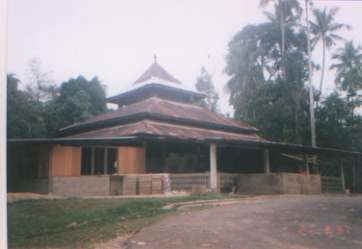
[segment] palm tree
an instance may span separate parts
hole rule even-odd
[[[260,0],[260,6],[263,7],[267,6],[269,3],[274,2],[275,4],[275,15],[274,15],[270,13],[265,13],[269,19],[274,19],[275,17],[279,19],[279,23],[281,34],[281,53],[283,68],[283,76],[286,77],[285,54],[286,46],[285,37],[285,28],[286,24],[291,23],[289,22],[295,21],[295,16],[300,16],[302,10],[298,1],[299,0]]]
[[[359,46],[354,46],[353,41],[350,41],[345,43],[344,47],[337,50],[337,52],[331,57],[338,62],[333,64],[329,67],[332,69],[336,69],[336,77],[335,81],[343,90],[347,91],[349,96],[355,95],[356,91],[362,87],[362,48]]]
[[[323,10],[315,9],[313,12],[315,21],[310,23],[311,31],[314,36],[312,40],[313,47],[320,41],[322,42],[322,61],[321,76],[320,80],[319,89],[321,95],[323,86],[325,73],[326,53],[326,49],[328,49],[335,45],[337,40],[343,40],[343,38],[336,33],[343,29],[350,29],[350,26],[348,25],[335,22],[335,17],[338,11],[338,8],[333,8],[329,10],[325,7]]]

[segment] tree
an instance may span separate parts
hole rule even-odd
[[[46,109],[47,128],[49,135],[53,135],[61,128],[83,120],[92,116],[107,112],[105,93],[104,89],[97,77],[92,78],[89,82],[84,76],[79,76],[74,79],[72,78],[67,81],[62,83],[60,87],[59,95],[48,103]]]
[[[11,74],[7,76],[7,130],[8,138],[21,138],[40,137],[44,137],[46,134],[46,130],[45,121],[43,115],[43,106],[41,102],[34,100],[30,94],[24,91],[19,90],[18,87],[19,80],[15,76]]]
[[[314,36],[311,43],[315,46],[320,40],[322,43],[322,61],[321,76],[320,80],[319,89],[320,94],[322,94],[323,85],[324,81],[325,70],[326,56],[326,49],[328,49],[335,45],[338,40],[344,39],[338,35],[338,31],[344,29],[348,29],[351,27],[348,25],[336,22],[335,18],[339,8],[333,8],[328,11],[325,7],[323,10],[315,9],[313,12],[315,21],[310,22],[311,31]]]
[[[26,90],[31,97],[36,101],[45,101],[49,100],[56,95],[57,89],[53,81],[50,77],[50,72],[42,72],[42,67],[41,62],[39,58],[34,58],[29,61],[27,73],[27,77]]]
[[[319,142],[321,146],[337,148],[347,150],[361,150],[362,148],[361,144],[362,140],[362,120],[360,116],[355,114],[355,106],[350,103],[348,99],[344,98],[336,91],[327,97],[317,109],[318,118],[317,121]]]
[[[343,48],[338,48],[337,52],[331,57],[337,62],[333,64],[332,63],[331,68],[336,70],[336,76],[335,81],[337,85],[344,91],[346,91],[349,98],[355,97],[357,95],[357,91],[362,88],[362,48],[359,46],[355,47],[352,40],[348,42],[346,42]]]
[[[217,93],[216,93],[214,85],[212,81],[212,77],[211,76],[203,66],[201,69],[200,75],[197,77],[197,81],[195,85],[197,90],[202,93],[206,94],[206,99],[202,101],[202,105],[207,108],[214,112],[217,112],[217,103],[219,98]]]
[[[275,11],[274,14],[267,12],[264,13],[270,20],[279,25],[281,36],[281,41],[280,46],[281,54],[283,65],[283,73],[285,78],[286,70],[285,59],[286,41],[286,37],[285,33],[286,25],[293,24],[298,18],[299,20],[302,10],[298,1],[299,0],[260,0],[260,6],[264,7],[268,5],[269,3],[274,2],[274,7]]]
[[[306,41],[306,32],[300,28],[300,13],[291,12],[294,16],[289,18],[290,22],[285,27],[285,38],[288,42],[285,48],[285,56],[283,60],[279,22],[268,16],[268,21],[257,25],[248,25],[234,35],[228,46],[226,73],[231,77],[227,84],[227,88],[230,92],[230,103],[234,108],[236,118],[246,121],[258,127],[263,131],[266,138],[288,142],[304,143],[308,128],[306,124],[308,117],[305,107],[307,98],[304,83],[307,79],[308,71]]]

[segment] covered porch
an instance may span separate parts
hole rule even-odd
[[[328,161],[334,175],[328,175],[329,179],[339,180],[335,183],[340,185],[340,192],[347,188],[354,192],[362,191],[360,179],[360,154],[338,150],[318,148],[312,148],[303,146],[268,142],[223,141],[217,140],[201,141],[184,141],[167,138],[133,138],[129,137],[124,139],[88,140],[53,139],[49,140],[16,140],[10,141],[9,158],[9,191],[50,193],[62,195],[118,195],[161,194],[173,191],[220,192],[233,192],[247,194],[272,194],[295,193],[301,194],[320,193],[326,185],[321,170],[325,168],[322,163]],[[23,158],[32,150],[32,158],[29,162]]]

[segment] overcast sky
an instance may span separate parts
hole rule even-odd
[[[97,75],[106,86],[107,96],[114,95],[127,88],[153,62],[153,53],[157,54],[158,62],[168,71],[187,85],[193,85],[201,67],[205,65],[212,75],[217,88],[221,95],[220,108],[223,112],[231,112],[231,108],[227,106],[228,100],[222,89],[228,78],[224,73],[227,44],[233,35],[245,25],[264,21],[263,13],[258,7],[258,0],[130,0],[9,0],[8,54],[8,71],[23,79],[29,59],[36,57],[41,59],[43,71],[51,71],[52,78],[59,84],[69,78],[81,74],[89,78]],[[342,34],[347,39],[353,39],[362,43],[362,2],[352,1],[315,1],[315,6],[340,6],[339,21],[353,25],[353,30]],[[332,72],[327,77],[327,90],[331,91],[335,87],[332,83],[333,77]],[[314,54],[317,63],[321,54]]]

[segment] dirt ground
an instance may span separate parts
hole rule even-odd
[[[308,249],[323,248],[334,249],[341,248],[358,249],[362,248],[362,196],[275,196],[246,199],[234,204],[204,209],[181,210],[179,214],[171,215],[148,227],[128,239],[120,239],[113,241],[109,248],[121,248],[125,249],[138,248],[156,249],[167,248],[223,248],[264,249],[284,248],[293,249]]]

